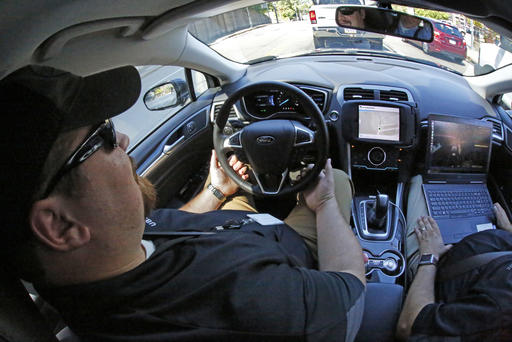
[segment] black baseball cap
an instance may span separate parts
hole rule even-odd
[[[126,66],[83,77],[49,67],[41,66],[26,66],[14,72],[0,81],[0,119],[2,130],[0,134],[0,190],[0,207],[2,212],[0,216],[0,240],[2,244],[0,250],[7,254],[21,242],[30,236],[28,221],[29,212],[35,200],[34,196],[42,181],[42,172],[44,164],[53,145],[60,133],[101,122],[125,111],[133,105],[139,97],[141,86],[139,73],[133,66]]]

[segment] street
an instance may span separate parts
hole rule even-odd
[[[228,58],[240,62],[247,62],[260,57],[269,56],[278,56],[295,55],[314,51],[312,30],[308,21],[294,21],[277,24],[260,26],[253,29],[247,30],[221,39],[209,46]],[[272,35],[272,46],[268,46],[268,35]],[[264,50],[264,55],[261,54]]]
[[[403,42],[401,38],[387,36],[384,40],[384,45],[390,52],[394,52],[401,55],[422,59],[430,61],[447,67],[465,75],[473,75],[473,67],[474,63],[465,60],[460,63],[454,61],[448,57],[437,54],[425,54],[421,48],[412,44],[405,42]]]
[[[242,31],[232,35],[222,38],[210,45],[214,49],[228,58],[236,61],[245,63],[258,58],[269,56],[275,56],[284,57],[307,53],[314,51],[313,36],[311,25],[308,21],[292,21],[269,25],[265,25]],[[402,41],[401,38],[387,36],[384,40],[384,51],[415,58],[427,60],[447,67],[463,74],[469,75],[473,75],[473,63],[465,60],[461,63],[456,62],[449,58],[436,54],[425,54],[421,48]],[[272,35],[272,46],[268,46],[268,35]]]

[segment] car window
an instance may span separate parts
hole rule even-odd
[[[501,96],[500,105],[505,109],[510,111],[512,108],[512,92],[508,92],[510,93],[506,93]],[[511,113],[508,114],[510,114],[512,115]]]
[[[193,87],[196,97],[198,97],[202,94],[208,89],[208,85],[206,77],[203,73],[193,70],[191,71],[192,77]]]
[[[512,39],[509,38],[505,36],[501,35],[500,38],[500,47],[505,50],[509,52],[512,52]]]
[[[361,1],[357,0],[319,0],[315,2],[319,5],[332,5],[351,4],[356,4],[360,5],[361,3]]]
[[[487,73],[512,63],[507,53],[502,59],[501,45],[505,46],[508,42],[495,45],[494,40],[497,35],[492,29],[475,20],[459,14],[395,5],[392,9],[426,18],[434,25],[436,35],[445,35],[456,39],[446,41],[442,39],[434,41],[432,46],[424,45],[413,40],[403,40],[399,37],[388,36],[377,33],[338,28],[334,16],[336,7],[356,1],[369,6],[378,6],[374,0],[327,0],[301,1],[297,3],[282,0],[277,2],[267,1],[261,4],[225,12],[206,18],[199,19],[188,26],[189,33],[221,55],[238,63],[254,64],[273,59],[290,58],[294,56],[337,53],[341,55],[374,54],[378,56],[383,52],[412,60],[419,63],[425,63],[468,76],[472,76]],[[466,33],[463,37],[461,30]]]
[[[129,109],[125,112],[113,118],[113,120],[117,130],[129,136],[130,140],[129,150],[140,142],[154,130],[189,104],[191,100],[186,84],[186,77],[185,68],[174,66],[153,66],[141,66],[137,67],[141,78],[141,93],[136,103]],[[179,92],[177,104],[171,107],[157,110],[149,110],[144,101],[145,95],[151,90],[168,83],[172,83]],[[192,76],[193,88],[197,96],[203,93],[208,87],[206,78],[201,72],[192,72]],[[180,88],[176,85],[182,85]]]
[[[435,23],[435,27],[442,32],[462,38],[462,35],[458,29],[454,27],[441,23]]]

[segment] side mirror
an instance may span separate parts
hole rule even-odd
[[[427,19],[388,9],[362,6],[346,5],[337,8],[335,17],[338,26],[373,32],[427,42],[433,41],[433,27],[431,22]]]
[[[189,93],[187,83],[181,79],[177,79],[157,86],[149,90],[144,97],[144,103],[149,110],[160,110],[184,104],[189,97]]]

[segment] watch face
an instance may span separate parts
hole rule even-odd
[[[423,254],[422,256],[421,254],[420,262],[428,262],[432,261],[433,257],[433,255],[431,254]]]
[[[438,261],[437,257],[436,257],[432,254],[422,254],[420,258],[419,264],[431,264],[436,265]]]

